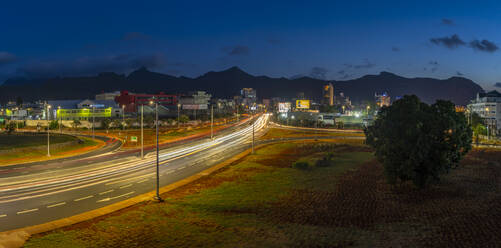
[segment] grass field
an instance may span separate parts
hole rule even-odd
[[[81,154],[88,152],[103,146],[104,142],[83,137],[79,138],[82,142],[76,142],[69,145],[65,145],[64,147],[51,147],[51,157],[47,157],[47,149],[35,149],[33,146],[47,145],[47,136],[43,136],[35,139],[28,139],[28,144],[37,144],[23,147],[20,137],[17,141],[18,147],[11,152],[0,154],[0,166],[7,166],[13,164],[25,163],[29,162],[40,161],[65,157]],[[76,137],[64,135],[50,135],[51,144],[61,143],[78,139]]]
[[[315,133],[314,131],[310,131],[292,130],[276,128],[270,128],[268,131],[261,139],[274,139],[278,138],[299,137],[312,137],[316,136],[323,137],[333,137],[346,136],[365,137],[364,133],[352,133],[330,132],[319,132]]]
[[[34,146],[47,145],[47,134],[13,134],[9,135],[5,134],[0,134],[0,150],[27,147]],[[78,140],[75,137],[66,135],[50,134],[50,141],[54,144]]]
[[[501,189],[501,150],[473,150],[462,162],[460,167],[447,176],[438,184],[423,190],[418,190],[408,184],[392,189],[385,183],[381,165],[375,161],[368,148],[358,144],[330,144],[320,145],[312,143],[291,143],[270,145],[216,173],[164,195],[166,203],[147,203],[130,208],[101,219],[87,222],[31,238],[25,247],[267,247],[496,247],[501,241]],[[315,167],[314,162],[324,156],[326,151],[334,151],[334,164],[328,167]],[[291,168],[291,164],[297,161],[309,162],[308,168],[303,169]]]

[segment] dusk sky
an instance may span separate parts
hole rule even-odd
[[[486,89],[494,89],[494,84],[501,81],[501,42],[500,21],[501,3],[496,1],[285,1],[82,1],[78,5],[72,1],[4,1],[0,10],[2,33],[0,41],[0,80],[18,76],[32,77],[92,75],[102,71],[126,73],[143,66],[157,72],[195,77],[212,70],[222,70],[235,65],[251,74],[277,77],[312,76],[324,79],[344,80],[385,71],[408,77],[421,77],[446,78],[459,75],[473,80]]]

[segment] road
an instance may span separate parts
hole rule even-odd
[[[128,154],[99,156],[76,161],[68,161],[67,165],[43,166],[35,170],[31,167],[2,174],[0,180],[0,231],[4,231],[43,223],[96,209],[154,190],[156,175],[155,177],[156,166],[155,153],[148,153],[144,159],[140,159],[136,154]],[[204,170],[237,154],[250,147],[252,136],[252,125],[246,125],[229,131],[223,132],[212,140],[208,139],[197,141],[181,146],[162,150],[160,154],[160,186],[168,185]],[[264,134],[269,115],[263,115],[255,120],[254,125],[256,136]]]

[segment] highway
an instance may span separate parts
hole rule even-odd
[[[138,158],[136,154],[123,154],[119,156],[100,156],[72,162],[71,166],[57,165],[31,171],[27,170],[12,171],[1,175],[0,182],[0,232],[43,223],[71,216],[99,208],[154,190],[156,181],[156,154],[152,151],[143,159]],[[197,141],[181,146],[160,150],[160,186],[168,185],[204,170],[237,154],[250,147],[252,138],[252,125],[246,123],[241,126],[230,131],[223,132],[212,140],[208,139]],[[254,123],[256,138],[264,133],[269,117],[266,113],[257,118]]]

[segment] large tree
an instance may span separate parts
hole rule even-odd
[[[399,181],[403,182],[411,180],[417,187],[424,187],[430,182],[439,180],[440,176],[457,166],[462,157],[471,149],[472,131],[464,115],[456,112],[454,104],[448,101],[438,101],[434,104],[429,105],[420,101],[417,96],[405,96],[401,99],[394,102],[392,106],[382,108],[373,126],[368,127],[365,131],[368,144],[374,148],[376,156],[384,167],[384,172],[388,182],[393,185]]]

